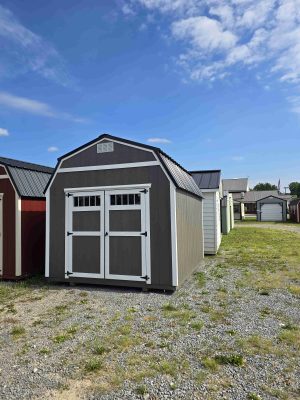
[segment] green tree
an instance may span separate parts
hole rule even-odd
[[[273,190],[277,190],[277,186],[267,182],[265,183],[259,183],[254,186],[253,190],[256,191]]]
[[[300,183],[298,182],[291,182],[289,185],[290,193],[295,196],[300,197]]]

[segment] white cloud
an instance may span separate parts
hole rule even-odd
[[[244,159],[244,157],[242,156],[234,156],[230,158],[234,161],[243,161]]]
[[[25,112],[42,116],[46,117],[53,118],[68,120],[74,122],[87,122],[85,119],[74,116],[70,114],[59,111],[53,108],[49,105],[45,103],[27,98],[21,97],[16,96],[5,92],[0,92],[0,104],[5,107],[19,110]]]
[[[58,147],[54,146],[50,146],[47,150],[49,151],[47,152],[55,152],[59,150]]]
[[[146,10],[166,16],[169,39],[176,39],[178,43],[182,43],[182,49],[177,56],[177,63],[184,69],[191,79],[198,80],[210,80],[221,79],[235,72],[234,67],[252,68],[261,65],[261,76],[273,74],[282,82],[300,83],[300,0],[230,0],[226,1],[222,0],[128,0],[128,3],[138,11],[138,7],[142,7]],[[155,21],[162,21],[158,17]]]
[[[174,36],[179,39],[189,40],[194,48],[207,51],[220,50],[231,48],[235,45],[237,39],[234,34],[223,29],[221,23],[216,20],[208,18],[205,16],[201,16],[197,17],[192,17],[178,21],[173,23],[171,29]]]
[[[0,5],[0,46],[1,50],[0,71],[0,75],[16,75],[30,71],[41,75],[45,78],[56,82],[64,86],[74,84],[66,71],[65,63],[62,57],[54,47],[44,39],[27,28],[20,23],[10,10]]]
[[[150,143],[165,144],[171,143],[171,141],[169,139],[165,138],[161,138],[153,137],[155,138],[150,138],[146,140]]]
[[[0,137],[5,137],[9,136],[9,133],[7,129],[1,128],[0,129]]]

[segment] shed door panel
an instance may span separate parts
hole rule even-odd
[[[91,192],[68,193],[66,197],[66,265],[65,270],[66,276],[93,278],[104,278],[104,191],[93,191]]]
[[[105,193],[105,277],[109,279],[128,280],[150,283],[149,240],[149,231],[147,215],[147,208],[149,192],[147,190],[135,189],[107,191]]]
[[[282,212],[282,208],[281,204],[263,204],[261,207],[261,220],[264,221],[282,221],[283,217]]]

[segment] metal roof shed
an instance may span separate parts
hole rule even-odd
[[[257,201],[257,220],[260,221],[285,222],[287,219],[287,200],[278,196],[269,196],[264,198]]]
[[[45,191],[47,200],[46,255],[46,277],[53,281],[103,284],[166,289],[174,290],[198,267],[203,258],[202,194],[192,177],[186,170],[158,148],[105,134],[59,158],[55,171]]]
[[[46,204],[43,192],[50,178],[53,169],[48,167],[2,157],[0,157],[0,277],[3,279],[19,279],[37,273],[42,272],[44,265],[45,243],[45,212]]]
[[[191,171],[193,178],[203,194],[204,198],[203,203],[203,218],[204,240],[204,254],[216,254],[219,248],[221,241],[221,206],[220,202],[222,197],[221,178],[221,170],[203,170],[201,171]]]

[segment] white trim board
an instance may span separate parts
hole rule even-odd
[[[15,225],[16,230],[15,237],[15,275],[20,277],[21,273],[21,261],[22,263],[21,256],[22,243],[21,232],[21,197],[20,199],[16,192],[15,195],[15,208],[16,208],[15,212],[15,216],[16,220]]]
[[[176,287],[178,286],[178,261],[177,238],[177,227],[176,204],[176,189],[174,184],[170,182],[170,202],[171,224],[171,235],[172,257],[172,285]]]
[[[104,170],[118,169],[131,168],[137,168],[153,166],[158,166],[160,165],[158,161],[148,161],[144,162],[127,163],[115,164],[100,165],[92,166],[78,167],[62,168],[58,169],[58,173],[77,172],[91,171]]]
[[[9,179],[9,176],[7,175],[0,175],[0,179]]]
[[[46,197],[46,222],[45,241],[45,276],[46,278],[49,277],[49,264],[50,260],[49,259],[50,253],[49,249],[50,241],[49,243],[50,227],[50,194],[48,190],[45,195]]]
[[[147,183],[143,184],[139,184],[125,185],[105,186],[89,187],[69,188],[65,188],[64,190],[65,194],[67,192],[71,193],[76,192],[84,192],[88,191],[91,192],[101,190],[101,191],[112,190],[116,190],[121,189],[119,190],[134,189],[141,189],[145,188],[148,189],[150,188],[152,184],[150,183]]]

